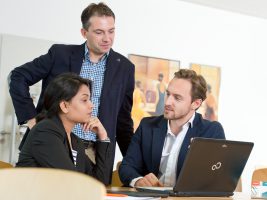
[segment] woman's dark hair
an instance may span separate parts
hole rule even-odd
[[[91,81],[80,77],[79,75],[72,73],[64,73],[58,76],[49,83],[46,89],[44,94],[43,109],[41,113],[36,116],[36,122],[38,122],[45,118],[50,118],[54,116],[58,115],[61,110],[59,105],[61,101],[69,101],[77,94],[79,90],[82,85],[86,85],[88,86],[90,91],[91,91]]]

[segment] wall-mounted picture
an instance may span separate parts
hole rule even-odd
[[[218,106],[219,100],[220,82],[221,74],[220,67],[216,66],[205,65],[199,64],[191,64],[191,69],[195,71],[196,71],[197,74],[201,74],[205,79],[207,82],[208,87],[207,96],[206,100],[202,103],[202,105],[198,110],[198,112],[202,114],[203,118],[207,119],[211,121],[217,121],[218,119]]]
[[[178,71],[180,66],[180,62],[176,60],[171,60],[159,58],[143,56],[131,54],[127,57],[135,64],[135,88],[133,96],[133,101],[132,116],[134,123],[134,130],[139,126],[140,121],[143,117],[160,115],[163,114],[164,108],[164,101],[168,82],[173,78],[174,72]]]

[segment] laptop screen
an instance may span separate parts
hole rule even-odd
[[[250,142],[233,141],[220,139],[200,138],[194,138],[187,153],[184,163],[176,183],[172,191],[169,190],[172,188],[160,187],[137,187],[137,191],[149,192],[167,193],[173,196],[232,196],[248,159],[254,144]]]
[[[180,192],[178,191],[189,192],[232,192],[235,190],[236,186],[248,159],[254,144],[250,142],[246,142],[225,140],[220,139],[200,138],[194,138],[191,144],[186,157],[180,174],[177,180],[177,182],[174,188],[174,192]]]

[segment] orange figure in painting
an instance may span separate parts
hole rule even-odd
[[[141,81],[137,80],[135,84],[135,89],[133,95],[133,102],[132,113],[132,117],[134,124],[134,129],[135,131],[139,124],[139,123],[143,117],[147,117],[150,116],[145,110],[144,112],[144,108],[146,105],[146,99],[143,91],[141,87]]]
[[[205,106],[204,118],[209,120],[212,121],[216,121],[217,119],[217,104],[215,98],[212,93],[211,86],[212,85],[207,84],[207,97],[205,101],[205,104],[206,108]]]

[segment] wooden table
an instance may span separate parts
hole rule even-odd
[[[251,199],[250,195],[240,192],[236,192],[235,191],[234,196],[228,197],[175,197],[161,198],[164,200],[249,200]],[[115,191],[137,191],[133,188],[123,187],[109,187],[106,189],[110,190]]]
[[[251,199],[249,195],[239,192],[235,192],[234,196],[230,197],[169,197],[165,199],[167,200],[249,200]]]

